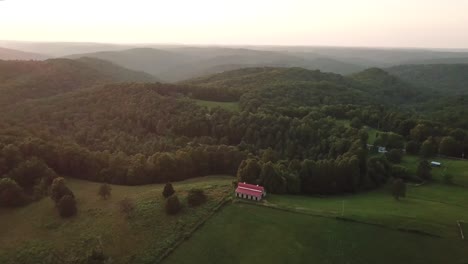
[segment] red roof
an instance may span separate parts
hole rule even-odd
[[[238,182],[238,187],[244,187],[252,189],[259,190],[263,192],[264,191],[264,187],[262,186],[250,184],[240,182],[239,184]]]
[[[264,192],[264,188],[261,186],[243,183],[238,183],[238,186],[236,190],[236,193],[239,193],[253,196],[257,197],[261,197],[262,196]]]

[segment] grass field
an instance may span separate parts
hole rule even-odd
[[[378,263],[415,263],[419,264],[462,263],[468,263],[468,244],[456,239],[442,238],[435,238],[368,225],[300,214],[240,203],[236,203],[225,208],[211,219],[187,241],[182,244],[175,252],[166,259],[165,263],[265,263],[347,263],[351,264]]]
[[[206,108],[212,109],[210,108],[220,107],[228,110],[235,111],[239,111],[239,106],[238,102],[225,102],[209,101],[193,99],[197,102],[198,105],[208,107]]]
[[[239,203],[228,205],[213,216],[213,210],[232,190],[230,176],[209,176],[173,184],[185,207],[178,216],[167,216],[164,211],[164,200],[161,194],[163,185],[127,186],[112,186],[112,197],[108,200],[101,200],[96,194],[100,184],[68,178],[67,183],[77,197],[79,212],[75,218],[64,220],[59,217],[51,200],[46,198],[22,208],[12,209],[0,209],[0,264],[26,263],[62,263],[49,256],[67,256],[68,260],[87,255],[101,243],[105,254],[112,257],[113,263],[156,263],[159,258],[178,241],[188,238],[163,263],[373,263],[468,263],[468,241],[461,241],[457,220],[468,222],[468,188],[461,186],[468,181],[468,162],[443,159],[434,159],[441,162],[454,177],[455,185],[441,184],[443,168],[434,168],[433,173],[436,182],[417,186],[408,186],[407,197],[399,201],[394,200],[387,187],[363,193],[324,197],[317,197],[293,195],[268,195],[263,205],[275,208]],[[209,198],[206,204],[198,208],[186,207],[186,191],[194,187],[204,189]],[[130,198],[136,202],[136,211],[129,220],[119,212],[118,202],[126,197]],[[406,155],[402,164],[415,173],[419,158]],[[191,235],[193,228],[203,220],[211,217],[201,228]],[[335,217],[345,218],[352,221],[339,220]]]
[[[428,159],[430,161],[437,161],[442,163],[442,167],[433,167],[431,171],[434,180],[442,182],[444,174],[450,174],[453,178],[453,183],[459,185],[463,186],[468,187],[468,161],[435,157]],[[407,167],[414,176],[421,158],[417,156],[405,155],[401,165]]]
[[[272,195],[267,198],[268,202],[280,206],[314,214],[328,216],[341,216],[369,223],[383,225],[394,230],[399,228],[417,230],[448,238],[458,239],[459,235],[456,229],[456,221],[460,219],[468,219],[468,190],[462,187],[431,184],[417,187],[408,186],[407,197],[399,202],[395,200],[387,189],[381,189],[365,193],[345,196],[336,196],[323,198],[298,196],[282,196]]]
[[[419,186],[408,185],[407,198],[397,201],[391,196],[388,187],[363,193],[337,196],[319,197],[292,195],[268,195],[261,206],[242,203],[234,203],[212,218],[186,242],[185,242],[167,259],[166,263],[190,263],[194,258],[203,263],[368,263],[468,263],[468,241],[462,241],[456,221],[463,220],[462,227],[465,231],[468,218],[468,189],[462,186],[432,183]],[[417,161],[414,157],[408,156],[405,161],[408,165]],[[467,163],[456,163],[460,171]]]
[[[373,145],[377,137],[377,132],[378,134],[379,130],[369,127],[366,127],[369,137],[368,135],[368,144],[372,144]]]
[[[107,200],[102,200],[97,196],[97,192],[99,184],[90,182],[72,179],[67,179],[67,184],[76,196],[79,210],[77,216],[70,219],[60,219],[51,199],[45,198],[22,208],[0,210],[0,263],[4,264],[23,263],[62,263],[50,257],[52,251],[57,256],[67,255],[66,261],[88,254],[101,242],[105,254],[112,257],[114,263],[154,263],[162,253],[176,241],[185,236],[199,221],[212,213],[212,209],[231,191],[231,183],[233,178],[228,176],[213,176],[189,180],[182,182],[174,183],[174,189],[185,206],[181,213],[176,216],[167,216],[164,211],[164,200],[161,193],[164,185],[126,186],[112,186],[112,197]],[[192,208],[186,206],[186,194],[188,190],[195,187],[204,189],[208,197],[208,202],[200,207]],[[118,202],[126,197],[135,201],[136,207],[134,214],[129,220],[119,212]]]

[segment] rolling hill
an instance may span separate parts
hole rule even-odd
[[[411,84],[429,89],[436,93],[447,95],[468,94],[468,64],[432,64],[430,65],[402,65],[389,68],[385,70],[394,75]]]
[[[292,91],[292,86],[299,85],[303,86],[302,90],[316,86],[316,84],[329,84],[328,88],[324,87],[321,89],[330,89],[323,95],[336,98],[340,97],[349,92],[354,95],[347,94],[352,101],[357,102],[359,97],[363,102],[379,102],[385,104],[402,103],[417,99],[425,94],[423,90],[390,74],[382,69],[372,68],[347,76],[330,73],[326,73],[316,70],[309,70],[302,68],[255,67],[223,72],[222,73],[196,78],[182,82],[182,84],[206,87],[211,87],[221,89],[235,89],[243,91],[267,89],[280,86],[288,88]],[[342,92],[334,91],[330,87],[340,88]],[[307,97],[313,97],[312,94]]]
[[[381,69],[377,68],[370,68],[363,71],[349,76],[354,80],[362,84],[361,89],[362,89],[378,98],[384,98],[392,102],[399,103],[406,102],[422,95],[424,91],[396,77]]]
[[[324,57],[335,59],[341,61],[364,66],[367,67],[386,67],[403,64],[407,64],[413,61],[417,61],[437,59],[458,58],[464,58],[468,57],[468,52],[459,51],[459,52],[440,50],[435,50],[411,48],[383,48],[361,47],[316,47],[312,46],[294,47],[268,47],[268,49],[282,52],[301,53],[312,53]]]
[[[43,54],[49,57],[59,57],[66,56],[71,54],[80,53],[88,53],[102,51],[111,51],[128,49],[135,47],[132,45],[124,45],[105,43],[79,42],[43,42],[21,41],[0,40],[0,46],[6,48],[20,50],[35,53]]]
[[[0,60],[44,60],[48,58],[47,56],[35,53],[25,52],[17,50],[4,48],[0,47]]]
[[[347,76],[302,68],[264,67],[243,68],[191,79],[175,84],[133,82],[154,82],[155,78],[148,74],[125,69],[111,62],[87,57],[75,59],[54,59],[43,61],[0,61],[0,174],[2,181],[18,185],[15,191],[1,196],[0,219],[4,220],[0,234],[0,263],[8,263],[78,263],[114,262],[119,263],[160,263],[165,256],[167,263],[192,263],[194,258],[207,262],[255,263],[259,260],[274,263],[309,263],[311,259],[328,263],[340,262],[378,263],[384,255],[390,255],[382,263],[463,263],[467,260],[466,245],[460,241],[456,220],[468,215],[462,213],[466,199],[464,187],[455,184],[466,184],[465,162],[450,163],[447,173],[456,173],[453,183],[442,185],[442,170],[434,168],[434,181],[420,186],[408,185],[408,195],[400,200],[392,199],[389,188],[394,178],[418,180],[417,170],[419,158],[405,155],[401,166],[390,162],[385,156],[368,151],[366,144],[372,127],[375,139],[377,131],[408,131],[403,135],[412,138],[415,130],[423,143],[434,137],[441,142],[454,132],[455,119],[447,125],[437,124],[432,116],[420,122],[421,116],[402,109],[407,100],[426,91],[382,69],[372,68]],[[59,175],[67,178],[66,182],[76,200],[77,214],[69,219],[62,219],[50,198],[48,180]],[[272,53],[240,50],[225,51],[235,54],[206,58],[203,54],[188,56],[195,61],[204,61],[215,69],[218,61],[232,61],[224,69],[244,66],[269,57]],[[269,194],[260,207],[240,202],[228,203],[236,180],[264,185]],[[166,215],[161,183],[172,182],[183,207],[177,215]],[[142,58],[149,52],[155,55],[144,66],[149,67],[157,56],[171,61],[176,52],[147,49],[135,49],[123,54]],[[206,204],[191,207],[187,197],[195,189],[202,189],[207,198]],[[107,200],[96,196],[102,181],[112,185],[112,194]],[[464,120],[464,100],[460,100],[456,119]],[[15,198],[19,200],[18,209],[2,206]],[[184,180],[201,176],[223,174],[237,177],[214,177]],[[431,249],[429,254],[414,254],[422,247]],[[127,201],[133,209],[123,210],[121,201]],[[288,61],[290,56],[277,55],[278,60]],[[251,57],[243,57],[236,53],[256,53]],[[452,109],[439,114],[453,115]],[[441,214],[434,219],[434,210]],[[383,238],[376,243],[376,234]]]
[[[251,68],[245,68],[236,70],[228,71],[222,73],[190,79],[181,83],[198,86],[202,86],[239,89],[244,90],[267,87],[283,83],[327,81],[343,84],[347,83],[346,78],[338,74],[330,73],[326,73],[316,70],[309,70],[302,68],[265,67],[255,67]]]
[[[157,81],[157,79],[151,75],[126,69],[106,61],[88,58],[82,58],[78,60],[62,59],[51,59],[43,61],[0,61],[0,90],[2,93],[0,100],[5,105],[29,99],[40,98],[88,87],[97,84],[115,82],[132,82],[136,81],[149,82]]]
[[[332,72],[343,74],[353,73],[363,69],[363,67],[349,63],[346,63],[333,59],[302,54],[293,55],[295,54],[270,51],[232,48],[216,48],[207,47],[203,48],[175,48],[163,50],[162,49],[142,48],[131,49],[122,51],[114,51],[72,55],[68,58],[78,58],[83,56],[92,57],[111,61],[124,67],[140,71],[144,71],[159,77],[165,81],[174,82],[209,74],[218,73],[227,69],[231,70],[248,67],[270,66],[271,67],[300,67],[313,70],[318,69],[323,71]]]
[[[82,54],[78,54],[69,56],[67,57],[72,59],[84,57],[91,57],[100,59],[110,61],[123,67],[139,71],[143,71],[158,77],[165,81],[173,78],[172,75],[177,75],[185,70],[181,69],[177,67],[185,67],[182,65],[190,64],[195,61],[195,58],[178,54],[173,52],[156,49],[146,48],[137,48],[121,51],[110,51]],[[177,71],[177,72],[167,72],[168,70]]]
[[[422,60],[410,61],[404,64],[407,64],[432,64],[468,64],[468,57],[458,57],[454,58],[444,58],[432,59]]]
[[[200,61],[209,60],[217,57],[242,56],[259,54],[263,52],[270,53],[273,59],[247,63],[251,66],[280,66],[275,57],[280,56],[294,58],[294,64],[287,65],[283,62],[281,66],[298,67],[303,67],[309,69],[318,69],[343,74],[354,73],[369,67],[388,67],[404,64],[464,63],[468,57],[468,52],[464,51],[417,49],[419,48],[383,48],[361,47],[337,47],[315,46],[209,46],[189,46],[177,44],[133,44],[123,45],[108,43],[62,42],[29,42],[0,40],[0,46],[5,48],[25,51],[42,54],[53,57],[65,57],[74,54],[90,55],[95,53],[108,52],[125,52],[130,49],[154,49],[174,53],[189,59],[194,58]],[[317,59],[327,59],[316,66],[319,61],[309,63],[310,67],[299,62],[297,58],[307,61]],[[195,76],[182,75],[173,80],[169,74],[167,81],[187,79]],[[246,64],[239,61],[229,61],[220,64]],[[150,73],[155,74],[147,69],[131,68],[137,70],[145,70]],[[203,68],[210,66],[194,65]],[[194,74],[198,74],[195,68]],[[336,60],[331,62],[328,60]]]

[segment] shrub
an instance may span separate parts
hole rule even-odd
[[[13,180],[9,178],[2,178],[4,179],[0,179],[0,206],[11,207],[19,206],[23,204],[25,200],[24,197],[24,193],[22,188]]]
[[[350,126],[354,128],[361,128],[363,125],[362,121],[357,117],[354,117],[350,122]]]
[[[98,195],[103,199],[108,199],[111,195],[111,186],[106,183],[102,184],[101,184],[99,188]]]
[[[131,217],[135,209],[135,205],[133,201],[129,198],[122,199],[119,203],[120,212],[123,213],[127,217]]]
[[[406,186],[405,182],[401,179],[395,179],[392,185],[392,194],[395,199],[399,201],[400,197],[405,197],[406,195]]]
[[[167,214],[174,215],[178,213],[181,209],[182,207],[180,202],[177,196],[175,195],[171,195],[166,201],[165,209]]]
[[[427,160],[421,160],[419,164],[417,170],[417,176],[422,179],[426,180],[430,180],[432,178],[431,173],[432,168]]]
[[[238,181],[237,180],[233,180],[235,181],[232,181],[232,186],[235,190],[236,189],[238,185]]]
[[[61,197],[57,204],[57,206],[60,216],[65,218],[66,217],[70,217],[76,214],[77,210],[76,206],[76,202],[74,197],[70,195],[63,195],[65,196]]]
[[[55,172],[47,166],[45,162],[37,158],[32,158],[29,160],[27,160],[16,165],[17,166],[8,173],[9,177],[15,180],[20,186],[26,190],[32,189],[42,178],[48,186],[57,176]]]
[[[71,190],[65,185],[65,181],[64,178],[60,177],[53,179],[53,181],[51,187],[51,199],[54,200],[55,203],[58,203],[63,196],[68,195],[72,197],[74,197],[74,196]]]
[[[395,149],[393,149],[384,154],[388,160],[393,163],[400,163],[402,160],[403,154],[401,150]]]
[[[414,141],[409,141],[406,145],[406,151],[408,154],[417,155],[420,151],[420,144],[418,142]]]
[[[165,198],[167,198],[174,194],[175,192],[175,191],[171,183],[166,183],[166,185],[164,187],[163,193],[162,193]]]
[[[391,169],[392,171],[392,176],[395,178],[399,178],[407,180],[411,177],[409,170],[405,167],[398,165],[393,165]]]
[[[86,261],[87,264],[100,264],[109,263],[107,262],[109,258],[109,257],[106,256],[102,250],[103,249],[93,249],[91,253],[87,256]]]
[[[207,198],[203,190],[199,189],[191,189],[189,192],[187,199],[188,204],[191,206],[197,206],[202,204],[206,202]]]
[[[457,156],[461,155],[462,149],[460,145],[460,142],[456,141],[454,138],[449,136],[450,137],[445,137],[440,141],[439,148],[439,153],[443,155],[452,156]]]
[[[420,154],[423,158],[427,158],[431,157],[435,155],[437,151],[437,146],[433,139],[434,138],[430,138],[426,140],[425,140],[421,146],[420,149]]]
[[[404,148],[404,144],[405,140],[404,140],[403,136],[400,135],[392,132],[382,132],[378,134],[378,137],[376,134],[376,139],[373,145],[386,147],[388,149],[400,149]]]

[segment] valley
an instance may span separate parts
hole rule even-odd
[[[61,54],[63,58],[28,60],[0,60],[0,263],[10,264],[21,263],[191,263],[195,260],[207,263],[462,263],[468,262],[467,243],[461,236],[467,220],[468,142],[464,78],[468,72],[464,64],[438,64],[430,66],[417,63],[395,66],[406,61],[456,59],[465,56],[463,52],[357,49],[236,47],[121,46],[99,51],[91,46],[78,48],[89,52]],[[263,186],[268,194],[260,203],[234,197],[234,190],[239,182]],[[440,167],[431,165],[432,161],[440,162]],[[375,62],[366,66],[357,62]],[[360,59],[346,57],[358,54]]]

